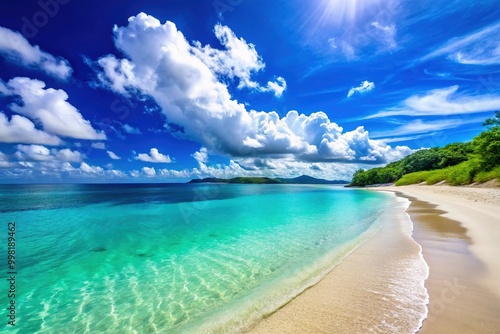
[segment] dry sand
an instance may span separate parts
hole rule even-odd
[[[412,202],[408,211],[414,223],[413,237],[423,248],[423,255],[430,268],[430,274],[426,284],[430,296],[429,315],[419,333],[500,333],[500,262],[497,258],[500,254],[500,189],[463,187],[414,185],[401,187],[388,187],[379,189],[396,191],[401,196],[409,198]]]
[[[425,283],[430,299],[428,307],[429,313],[419,333],[500,333],[500,262],[496,259],[500,254],[500,189],[486,189],[466,187],[432,186],[415,186],[377,188],[377,190],[397,192],[399,197],[411,200],[411,204],[407,211],[413,221],[413,239],[410,235],[408,217],[404,211],[409,205],[402,202],[391,212],[384,213],[382,226],[379,232],[363,244],[315,286],[307,290],[254,327],[251,333],[408,333],[416,331],[414,327],[422,306],[420,301],[425,297],[414,277],[421,277],[423,269],[420,248],[429,267],[429,276]]]

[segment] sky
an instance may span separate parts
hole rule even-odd
[[[0,3],[0,183],[67,182],[184,182],[193,178],[249,176],[290,177],[305,175],[332,180],[349,180],[357,169],[378,167],[399,159],[419,149],[469,141],[483,130],[482,122],[500,108],[500,8],[496,0],[473,1],[435,0],[408,1],[398,0],[193,0],[145,1],[5,0]]]

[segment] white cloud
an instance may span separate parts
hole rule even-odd
[[[82,162],[79,168],[81,171],[82,172],[86,174],[96,175],[101,175],[104,171],[104,169],[102,167],[98,166],[91,166],[84,162]]]
[[[398,46],[395,40],[396,34],[396,28],[394,24],[387,25],[385,26],[376,21],[371,23],[371,27],[372,26],[376,29],[377,33],[377,37],[384,46],[388,49],[394,49]]]
[[[85,156],[80,153],[81,152],[76,151],[72,151],[69,149],[56,150],[52,149],[51,152],[58,161],[69,162],[81,162]]]
[[[0,168],[9,168],[15,166],[15,164],[11,162],[7,161],[9,160],[7,156],[7,155],[0,151]]]
[[[156,172],[155,168],[144,167],[143,166],[142,171],[147,177],[152,177],[156,176]]]
[[[241,176],[263,176],[273,178],[280,177],[287,178],[291,178],[303,175],[308,175],[319,178],[331,180],[350,180],[354,172],[362,166],[366,165],[327,163],[314,163],[297,161],[293,158],[287,159],[272,159],[250,158],[242,158],[244,159],[230,160],[228,164],[218,164],[211,166],[201,163],[198,168],[179,170],[174,170],[162,169],[157,172],[156,177],[161,178],[179,179],[202,178],[206,177],[229,178]]]
[[[115,160],[120,160],[121,158],[115,154],[115,153],[111,151],[107,151],[108,156],[112,159]]]
[[[396,40],[397,29],[395,24],[383,24],[378,21],[365,24],[364,29],[355,26],[349,27],[344,27],[343,32],[332,37],[327,38],[326,42],[329,47],[329,53],[340,56],[337,60],[356,61],[361,57],[366,55],[370,55],[374,53],[380,54],[394,51],[398,46]]]
[[[10,90],[3,81],[3,80],[0,79],[0,94],[3,95],[11,95]]]
[[[346,37],[347,38],[334,38],[332,37],[327,40],[328,45],[332,48],[331,49],[337,53],[340,53],[346,60],[350,61],[354,60],[358,58],[356,55],[356,51],[354,47],[350,41],[355,41],[358,39]]]
[[[200,163],[207,163],[208,159],[208,153],[206,148],[202,147],[201,149],[193,154],[194,159]]]
[[[38,145],[17,145],[17,151],[14,155],[18,160],[29,161],[43,161],[52,160],[54,156],[51,156],[50,150],[44,146]]]
[[[418,119],[408,122],[406,124],[395,127],[387,131],[379,132],[374,132],[373,136],[377,138],[382,137],[391,137],[405,135],[411,135],[427,133],[450,129],[459,127],[463,125],[476,123],[477,124],[481,124],[484,120],[483,116],[482,118],[464,119],[450,119],[450,118],[438,120],[429,121],[425,121]],[[384,142],[389,142],[389,140],[384,139]],[[418,138],[418,136],[414,136],[413,138]]]
[[[199,142],[209,151],[228,155],[239,158],[254,156],[264,158],[288,158],[293,155],[295,159],[310,161],[382,162],[394,155],[400,155],[404,150],[393,148],[382,142],[369,140],[367,132],[363,128],[342,134],[343,129],[331,121],[325,113],[317,112],[307,116],[292,110],[282,119],[276,112],[247,110],[245,106],[232,98],[227,86],[218,75],[222,74],[239,78],[241,87],[253,86],[249,75],[260,68],[253,52],[254,48],[245,47],[243,41],[230,34],[228,28],[220,27],[228,40],[221,43],[228,47],[229,40],[239,46],[229,46],[230,51],[215,50],[208,46],[202,48],[200,43],[190,44],[172,22],[161,23],[155,18],[142,13],[130,18],[128,26],[114,29],[115,43],[118,49],[126,55],[128,59],[118,59],[113,56],[106,56],[97,61],[103,70],[99,75],[100,80],[112,90],[122,94],[138,93],[150,96],[161,108],[169,123],[177,125],[181,129],[179,135]],[[373,89],[374,83],[365,82],[366,87],[361,86],[357,91],[367,91]],[[244,54],[242,62],[235,66],[233,58],[240,53]],[[229,57],[233,62],[230,69],[220,60]],[[229,53],[221,56],[220,51]],[[379,153],[386,152],[387,158]]]
[[[91,146],[92,148],[99,149],[103,150],[106,149],[105,143],[101,142],[95,142],[97,143],[92,143]]]
[[[363,94],[369,92],[375,88],[375,84],[372,82],[367,81],[365,80],[357,87],[351,87],[351,88],[348,92],[347,96],[348,98],[355,94],[356,93]]]
[[[123,130],[128,134],[141,134],[141,131],[137,128],[135,128],[131,126],[128,124],[124,124],[123,126]]]
[[[16,145],[17,150],[14,155],[18,160],[23,161],[47,161],[70,162],[80,162],[84,159],[84,155],[77,151],[72,151],[69,149],[63,149],[59,150],[55,149],[50,150],[44,146],[40,145]]]
[[[10,122],[4,113],[0,112],[0,142],[7,143],[41,144],[48,145],[60,145],[63,143],[61,139],[57,137],[40,130],[36,129],[34,123],[25,117],[17,115],[12,115]]]
[[[419,61],[426,61],[437,57],[444,56],[458,63],[473,65],[493,65],[500,64],[500,23],[496,23],[485,27],[478,31],[459,37],[452,39],[434,51],[419,59]]]
[[[415,116],[450,115],[476,113],[491,111],[500,109],[500,95],[483,95],[471,96],[461,95],[457,93],[459,86],[455,85],[447,88],[432,90],[422,95],[414,95],[404,100],[399,106],[393,107],[369,116],[366,118],[374,118],[400,115]]]
[[[158,149],[154,148],[151,148],[149,154],[145,153],[138,154],[136,158],[135,159],[146,162],[157,163],[169,163],[171,162],[171,158],[167,155],[162,155],[164,154],[159,153]]]
[[[72,162],[77,162],[74,154],[64,150],[58,151],[54,153],[50,151],[49,155],[53,156],[53,158],[47,157],[47,151],[39,148],[32,148],[24,151],[33,154],[37,160],[10,162],[4,159],[0,153],[0,167],[9,167],[4,169],[0,169],[0,177],[3,179],[20,179],[38,181],[42,178],[47,181],[52,180],[75,180],[100,179],[104,178],[108,180],[125,178],[128,175],[122,171],[110,168],[106,170],[99,166],[92,166],[82,161],[78,167],[73,166]],[[71,162],[64,160],[73,160]]]
[[[33,120],[39,121],[42,125],[45,132],[71,138],[93,140],[102,140],[106,139],[104,132],[99,132],[94,129],[89,121],[84,119],[80,113],[74,106],[67,102],[68,96],[64,90],[56,90],[51,88],[45,89],[45,83],[41,81],[22,77],[17,77],[9,81],[7,85],[10,89],[11,94],[20,96],[22,100],[22,104],[11,104],[10,107],[14,112],[21,114]]]
[[[211,71],[217,75],[225,76],[231,79],[238,78],[239,82],[238,89],[247,88],[265,92],[273,92],[275,96],[280,97],[286,88],[286,80],[279,76],[275,82],[269,81],[265,88],[251,79],[252,75],[264,69],[265,65],[261,58],[258,54],[253,44],[249,44],[242,38],[238,38],[229,27],[217,24],[214,30],[216,36],[225,50],[221,50],[215,49],[208,45],[202,46],[200,42],[194,42],[194,47],[191,48],[192,53],[198,57]]]
[[[43,51],[37,46],[32,45],[19,33],[3,27],[0,27],[0,53],[6,56],[11,60],[18,62],[23,66],[28,67],[34,67],[39,68],[51,75],[62,79],[66,79],[72,74],[72,69],[67,60],[55,57],[50,54]]]
[[[277,77],[275,81],[270,81],[268,82],[266,87],[261,87],[260,90],[263,91],[267,92],[268,91],[273,92],[276,97],[281,97],[284,91],[286,90],[287,86],[285,79],[281,77]]]

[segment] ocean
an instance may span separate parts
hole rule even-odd
[[[15,326],[6,329],[11,333],[230,333],[244,330],[263,317],[273,312],[323,277],[378,228],[377,218],[391,203],[389,194],[324,185],[166,184],[58,184],[54,185],[0,185],[0,217],[2,238],[8,240],[8,222],[15,222],[15,300]],[[1,318],[8,321],[9,271],[7,267],[8,250],[7,243],[2,242],[0,300],[4,301]]]

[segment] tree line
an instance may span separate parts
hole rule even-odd
[[[496,111],[494,116],[486,120],[483,124],[489,128],[477,136],[470,142],[464,143],[453,143],[441,148],[437,147],[417,151],[398,161],[390,163],[384,167],[375,168],[367,170],[360,169],[356,171],[350,184],[352,186],[363,186],[386,183],[392,183],[398,181],[405,175],[422,171],[445,170],[450,167],[458,165],[463,166],[464,172],[467,172],[469,181],[472,182],[475,175],[498,169],[500,165],[500,112]],[[489,173],[494,177],[497,173]]]

